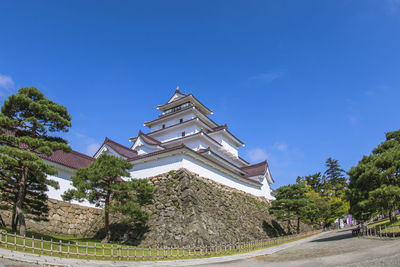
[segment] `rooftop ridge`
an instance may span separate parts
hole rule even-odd
[[[159,141],[151,137],[146,134],[144,134],[140,129],[137,137],[141,136],[145,136],[144,137],[149,139],[151,141],[157,144],[157,145],[161,145],[162,143]],[[147,143],[145,139],[142,140]],[[151,144],[149,145],[153,145],[155,144]]]
[[[66,152],[64,153],[69,153],[76,154],[80,156],[85,157],[88,159],[94,160],[96,159],[92,157],[83,153],[79,152],[75,150],[71,150],[70,152]]]
[[[265,160],[259,163],[254,164],[247,166],[242,167],[241,169],[252,168],[264,165],[265,164],[267,164],[267,160]]]
[[[123,148],[133,151],[134,150],[132,150],[128,147],[121,144],[108,138],[109,137],[106,137],[104,143],[106,143],[108,141],[113,143]]]

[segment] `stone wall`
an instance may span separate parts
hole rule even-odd
[[[118,217],[112,218],[112,239],[116,241],[144,246],[166,245],[171,246],[204,245],[237,241],[246,241],[278,236],[288,233],[287,223],[282,225],[274,220],[268,213],[269,203],[263,198],[258,198],[246,193],[222,185],[205,178],[199,176],[184,169],[150,178],[149,181],[156,189],[154,202],[145,208],[149,215],[146,225],[129,225],[118,223]],[[49,221],[37,223],[31,220],[26,221],[29,230],[47,233],[101,238],[105,235],[102,229],[103,223],[102,210],[90,208],[54,200],[49,200]],[[302,230],[309,230],[308,226],[302,225]],[[9,212],[7,216],[3,216],[9,223]],[[294,222],[291,231],[294,231]]]
[[[103,218],[101,209],[91,208],[52,199],[47,200],[49,211],[48,221],[42,221],[38,222],[31,219],[27,215],[26,221],[27,229],[30,231],[39,232],[45,234],[70,235],[71,236],[93,236],[100,230],[103,224],[102,223]],[[2,217],[8,226],[11,224],[11,212],[7,211],[1,210]]]

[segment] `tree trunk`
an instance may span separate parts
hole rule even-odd
[[[301,233],[300,232],[300,218],[297,218],[297,234]]]
[[[2,218],[1,214],[0,216],[0,224],[2,227],[6,227],[6,225],[3,219]]]
[[[291,233],[291,223],[289,219],[287,222],[287,232],[288,234]]]
[[[16,207],[15,203],[12,211],[11,221],[12,231],[12,232],[16,232],[17,231],[17,227],[16,212]]]
[[[107,193],[105,201],[104,213],[105,227],[105,237],[102,242],[105,243],[109,243],[111,239],[111,235],[109,223],[109,209],[110,195],[111,194]]]
[[[27,175],[28,169],[24,168],[21,179],[19,183],[19,185],[17,199],[15,207],[15,212],[13,220],[15,224],[15,229],[18,223],[20,226],[20,235],[24,236],[26,233],[26,229],[25,218],[23,210],[23,203],[25,194],[25,190],[27,179]]]
[[[391,210],[390,210],[389,214],[390,218],[390,222],[395,222],[397,220],[396,213],[396,209],[394,208]]]

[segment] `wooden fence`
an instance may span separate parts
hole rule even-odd
[[[291,235],[268,239],[245,242],[237,242],[228,244],[205,246],[165,247],[167,246],[147,248],[98,243],[86,244],[62,241],[46,240],[42,239],[35,239],[34,237],[20,236],[14,233],[0,232],[0,247],[11,249],[17,251],[29,252],[37,254],[73,258],[92,259],[115,260],[157,260],[171,258],[190,258],[208,256],[219,256],[251,251],[268,247],[315,234],[322,231],[318,230],[299,234]]]
[[[392,225],[390,226],[382,225],[372,227],[364,226],[358,229],[352,231],[357,231],[356,235],[361,236],[374,236],[382,238],[391,238],[400,237],[400,225]]]

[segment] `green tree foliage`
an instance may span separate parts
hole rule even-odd
[[[306,195],[307,190],[304,184],[300,183],[301,184],[296,184],[283,186],[277,189],[276,198],[272,203],[270,211],[278,220],[287,221],[288,225],[288,233],[290,230],[291,220],[297,220],[297,233],[301,232],[300,231],[300,221],[308,210],[313,208],[309,206],[312,204],[309,199]]]
[[[126,182],[120,178],[129,176],[128,170],[133,167],[131,164],[120,158],[111,155],[101,154],[92,164],[85,168],[79,169],[72,178],[72,182],[75,189],[70,189],[63,194],[62,198],[67,201],[74,199],[81,202],[86,199],[88,202],[104,209],[104,220],[106,236],[103,242],[109,242],[111,238],[109,214],[118,212],[126,216],[128,221],[144,221],[148,216],[142,211],[141,206],[148,203],[152,200],[154,188],[148,184],[147,180],[134,180]]]
[[[327,168],[327,169],[324,174],[323,179],[323,187],[325,191],[333,190],[336,197],[338,194],[342,195],[347,187],[347,183],[345,175],[346,174],[345,170],[341,169],[337,159],[328,158],[325,164]]]
[[[70,151],[69,147],[64,139],[53,135],[57,132],[67,132],[70,125],[71,118],[66,108],[46,98],[43,93],[33,87],[20,89],[17,94],[9,96],[2,106],[0,116],[0,185],[1,193],[0,198],[5,204],[3,208],[12,209],[11,227],[15,232],[19,224],[21,236],[26,233],[25,214],[30,214],[33,219],[40,220],[45,219],[48,208],[46,204],[48,186],[59,187],[56,182],[47,178],[47,175],[56,174],[56,170],[44,162],[37,154],[40,153],[49,156],[56,150]]]
[[[365,219],[364,214],[374,214],[382,212],[388,212],[392,221],[396,220],[395,210],[399,208],[400,178],[400,130],[386,133],[386,140],[377,146],[370,155],[364,156],[357,166],[352,168],[349,173],[350,177],[350,190],[348,197],[350,200],[350,209],[352,214],[358,219]]]
[[[338,161],[331,158],[329,158],[326,162],[327,169],[322,177],[320,172],[309,176],[297,177],[297,183],[303,183],[307,189],[306,195],[309,199],[308,210],[305,210],[303,217],[306,222],[312,225],[316,225],[322,222],[327,226],[333,223],[337,218],[341,218],[348,214],[349,204],[345,197],[345,193],[347,189],[347,184],[344,170],[340,168]]]
[[[312,175],[301,177],[299,176],[296,180],[297,183],[304,183],[308,186],[314,191],[320,194],[323,188],[321,171]]]

